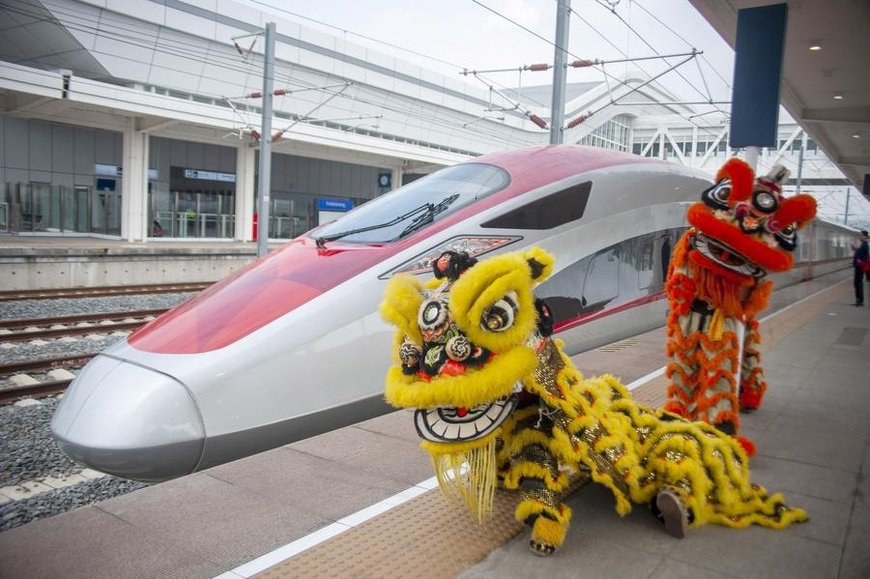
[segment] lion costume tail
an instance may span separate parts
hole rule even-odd
[[[590,469],[593,480],[606,486],[614,493],[617,513],[628,514],[632,503],[651,503],[660,491],[667,489],[676,493],[690,512],[692,526],[714,523],[730,527],[743,527],[754,524],[777,529],[808,519],[805,511],[787,506],[781,494],[768,495],[763,487],[750,483],[748,459],[745,449],[734,438],[703,422],[693,422],[663,411],[656,411],[638,404],[615,377],[606,375],[586,380],[564,354],[556,341],[541,356],[555,372],[547,380],[549,388],[539,382],[535,388],[549,406],[558,409],[553,434],[549,447],[562,463],[580,463]],[[544,376],[539,365],[537,377]]]

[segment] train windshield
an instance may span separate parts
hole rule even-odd
[[[366,203],[317,231],[316,236],[319,245],[339,238],[344,242],[370,244],[386,243],[400,239],[438,220],[473,201],[483,198],[504,188],[510,183],[510,177],[506,171],[494,165],[467,163],[443,169]]]

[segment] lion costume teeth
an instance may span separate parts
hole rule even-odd
[[[667,410],[689,419],[705,421],[738,438],[751,457],[755,452],[754,443],[739,435],[739,411],[750,412],[760,407],[767,387],[760,362],[757,314],[766,307],[773,283],[764,279],[768,272],[783,272],[793,267],[792,251],[797,247],[797,231],[815,217],[815,200],[807,195],[782,197],[781,188],[788,176],[787,170],[778,165],[766,176],[756,178],[751,168],[741,159],[732,158],[717,173],[717,182],[701,194],[701,201],[692,205],[687,212],[690,228],[677,243],[671,260],[666,288],[669,300],[667,352],[672,361],[665,370],[669,380]]]
[[[755,524],[777,529],[807,519],[804,510],[787,507],[781,494],[770,495],[749,481],[747,454],[735,440],[712,427],[638,405],[614,376],[585,379],[562,351],[561,342],[550,337],[552,322],[547,305],[533,295],[533,287],[551,275],[553,257],[537,247],[524,252],[509,253],[478,262],[461,253],[444,256],[435,262],[436,278],[426,285],[409,276],[398,276],[389,281],[380,310],[384,319],[397,327],[393,366],[387,374],[385,397],[395,407],[415,408],[415,422],[423,449],[430,454],[439,485],[446,496],[461,500],[481,522],[490,513],[497,484],[520,492],[515,517],[531,526],[530,549],[537,555],[550,555],[562,545],[572,515],[560,497],[573,482],[568,473],[581,473],[612,491],[618,514],[627,514],[634,504],[650,504],[672,530],[710,522],[737,528]],[[457,359],[444,349],[454,339],[465,339],[468,351],[479,353]],[[436,302],[438,311],[425,312]]]

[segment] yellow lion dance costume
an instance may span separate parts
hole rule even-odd
[[[753,171],[744,161],[732,157],[718,172],[715,185],[702,193],[701,201],[691,205],[686,215],[691,228],[681,237],[672,256],[666,288],[669,300],[667,353],[672,359],[665,372],[669,379],[667,410],[691,420],[704,421],[737,438],[750,456],[756,454],[753,443],[739,434],[739,411],[750,412],[760,407],[766,388],[758,348],[760,337],[756,315],[766,307],[773,283],[763,278],[767,273],[788,271],[793,265],[792,253],[797,245],[796,231],[815,217],[816,203],[810,195],[781,196],[781,186],[788,177],[788,171],[777,165],[767,176],[756,179]]]
[[[531,526],[530,547],[535,554],[549,555],[562,545],[572,512],[559,498],[571,483],[570,473],[585,473],[614,492],[617,513],[628,514],[633,503],[648,504],[673,536],[683,537],[686,527],[710,522],[737,528],[755,524],[777,529],[808,518],[803,510],[787,507],[781,494],[767,495],[763,488],[750,484],[746,452],[733,438],[706,424],[690,422],[671,414],[646,408],[635,403],[623,385],[610,375],[585,380],[561,349],[561,342],[550,337],[552,325],[547,305],[533,296],[533,287],[550,276],[554,257],[536,247],[526,252],[506,254],[478,262],[464,253],[446,252],[434,265],[436,278],[426,285],[408,275],[392,277],[379,310],[384,319],[398,328],[395,341],[395,365],[388,370],[385,397],[395,407],[416,408],[414,421],[424,449],[431,455],[440,488],[449,496],[459,496],[481,520],[491,511],[493,494],[500,480],[506,489],[521,491],[515,518]]]

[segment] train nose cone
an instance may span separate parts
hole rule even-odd
[[[204,445],[204,428],[197,406],[186,388],[174,378],[147,368],[101,354],[88,363],[68,389],[51,420],[50,429],[61,450],[72,459],[97,470],[126,478],[149,482],[165,480],[192,472],[200,460]]]

